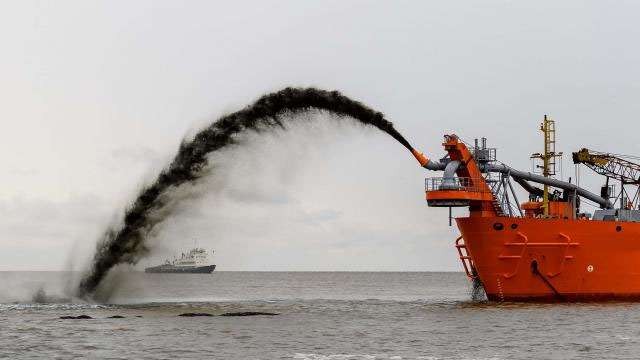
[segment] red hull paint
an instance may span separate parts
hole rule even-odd
[[[583,301],[606,300],[640,300],[640,223],[603,221],[496,217],[469,217],[456,219],[468,252],[472,260],[489,299],[495,301]],[[532,270],[534,260],[539,274]],[[496,230],[501,227],[493,225],[497,223],[502,224],[502,230]]]

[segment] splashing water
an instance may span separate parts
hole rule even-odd
[[[472,280],[470,292],[470,294],[472,301],[484,301],[486,300],[486,296],[483,284],[479,277],[476,275]]]
[[[315,109],[326,111],[343,118],[351,118],[364,125],[375,127],[391,136],[409,150],[413,149],[408,142],[381,113],[373,110],[361,103],[353,100],[336,91],[328,91],[312,88],[288,88],[265,95],[252,104],[239,111],[223,116],[196,135],[193,140],[182,143],[177,154],[170,164],[162,171],[154,182],[142,190],[126,211],[122,224],[108,228],[100,240],[90,268],[82,277],[77,292],[80,297],[92,296],[110,269],[119,264],[134,264],[148,252],[145,242],[148,233],[171,214],[171,210],[160,211],[169,200],[165,196],[168,189],[192,182],[204,175],[208,154],[222,149],[237,142],[234,137],[244,132],[268,130],[274,128],[284,128],[284,121],[294,118],[282,116],[286,114],[293,114]]]

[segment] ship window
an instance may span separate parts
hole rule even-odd
[[[622,231],[622,226],[618,225],[617,227],[616,225],[616,231],[618,232]]]
[[[516,229],[518,226],[518,224],[514,223],[512,224],[511,225],[511,229]]]
[[[493,226],[494,230],[495,230],[499,231],[504,229],[504,225],[502,223],[498,222],[496,223],[494,223]]]

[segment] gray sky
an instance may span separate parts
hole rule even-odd
[[[126,202],[170,160],[181,140],[224,112],[236,110],[264,92],[287,86],[314,86],[339,90],[385,113],[411,142],[432,156],[441,156],[441,135],[452,131],[469,140],[485,135],[503,161],[520,169],[530,169],[529,154],[541,149],[537,125],[545,112],[557,121],[559,149],[568,152],[584,146],[600,150],[640,155],[637,143],[640,85],[638,3],[590,1],[283,1],[185,2],[155,1],[4,1],[0,3],[0,164],[0,270],[54,270],[83,265],[108,222],[121,215]],[[377,132],[325,121],[323,117],[313,126],[254,140],[248,148],[232,150],[214,158],[226,172],[206,180],[155,235],[154,261],[193,243],[217,250],[216,262],[225,270],[460,270],[452,243],[457,231],[446,226],[446,211],[427,208],[423,198],[423,173],[401,146]],[[566,157],[566,177],[572,169]]]

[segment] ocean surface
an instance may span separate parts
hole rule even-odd
[[[640,359],[640,303],[539,304],[489,303],[470,299],[471,284],[462,273],[308,272],[218,272],[208,275],[124,273],[113,280],[110,296],[104,303],[87,303],[64,295],[72,274],[59,272],[0,272],[0,359],[60,359],[81,358],[106,359],[409,359]],[[229,317],[178,317],[184,312],[204,312],[216,315],[236,311],[275,312],[277,316]],[[60,316],[90,315],[93,319],[63,320]],[[125,318],[107,318],[119,314]]]

